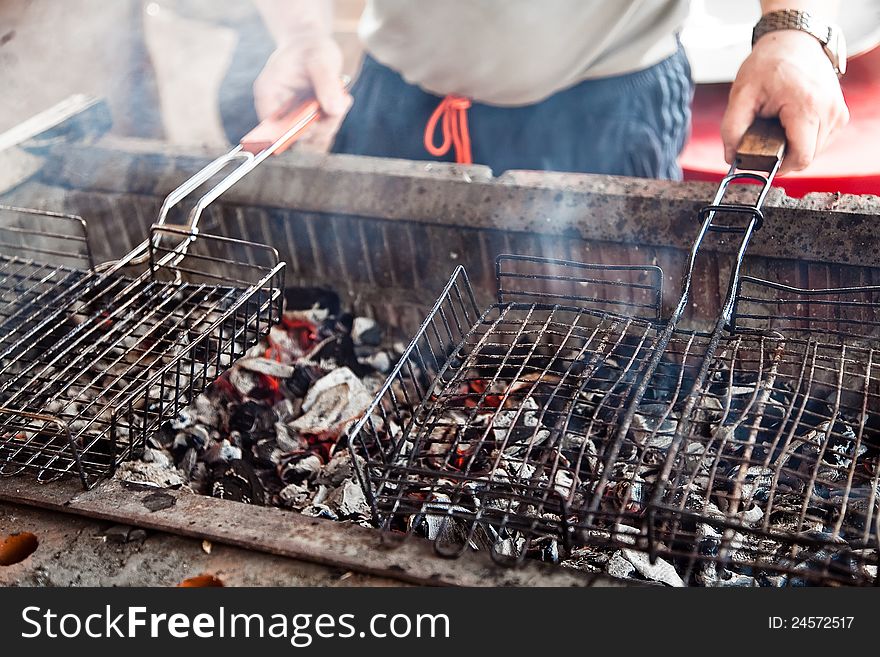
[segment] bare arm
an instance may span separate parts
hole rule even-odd
[[[331,0],[253,0],[277,44],[281,45],[295,39],[304,37],[309,38],[318,35],[329,36],[332,32],[333,6]]]
[[[751,54],[743,63],[732,86],[728,106],[721,127],[726,159],[730,162],[745,131],[756,116],[778,116],[786,131],[789,149],[781,172],[804,169],[832,138],[835,132],[847,123],[849,116],[836,74],[820,43],[809,34],[794,30],[779,30],[764,35],[755,44]],[[840,4],[838,0],[761,0],[763,14],[784,9],[796,9],[808,11],[825,22],[834,22]]]
[[[253,0],[276,43],[276,49],[254,84],[255,105],[260,119],[270,117],[287,108],[300,97],[313,93],[326,113],[333,116],[343,113],[348,105],[347,97],[341,87],[342,54],[332,35],[332,0]]]

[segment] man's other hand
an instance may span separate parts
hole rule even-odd
[[[292,43],[280,45],[269,59],[254,84],[255,107],[260,120],[275,117],[306,97],[313,96],[317,99],[324,113],[330,116],[339,116],[346,111],[350,103],[350,98],[343,88],[340,81],[343,62],[343,57],[339,47],[332,38],[321,38],[309,43]]]
[[[837,131],[848,123],[849,114],[835,70],[817,39],[804,32],[793,30],[778,30],[764,35],[755,44],[752,52],[742,65],[733,84],[721,128],[727,162],[732,163],[737,148],[745,132],[756,116],[769,117],[778,116],[787,136],[787,151],[779,173],[800,170],[808,166],[814,158],[832,139]]]

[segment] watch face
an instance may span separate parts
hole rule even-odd
[[[846,65],[847,57],[845,41],[841,30],[832,26],[829,30],[829,37],[826,49],[835,67],[840,75],[844,74],[846,70]]]

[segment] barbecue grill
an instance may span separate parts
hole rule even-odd
[[[739,164],[758,171],[730,171],[711,204],[699,212],[699,230],[690,252],[678,303],[666,320],[660,320],[663,272],[656,266],[609,266],[524,256],[500,256],[496,263],[497,301],[481,312],[464,267],[457,269],[372,406],[352,432],[352,442],[367,459],[360,473],[375,515],[391,539],[416,534],[430,538],[439,552],[452,556],[471,548],[488,549],[496,560],[514,564],[531,555],[556,561],[560,551],[620,549],[651,555],[643,567],[664,570],[652,578],[669,583],[734,584],[820,582],[867,583],[877,578],[878,441],[872,429],[878,391],[874,364],[877,288],[803,290],[740,274],[749,241],[763,224],[762,206],[782,153],[773,147],[766,157],[739,157]],[[709,234],[739,239],[725,302],[711,331],[685,327],[695,264]],[[751,204],[724,202],[732,185],[752,190]]]
[[[614,304],[563,301],[555,317],[564,318],[566,307],[613,310],[626,319],[654,319],[653,305],[661,306],[660,318],[669,317],[677,296],[673,280],[682,274],[696,229],[694,215],[712,193],[708,185],[543,172],[509,172],[497,178],[484,168],[344,156],[316,155],[300,151],[294,157],[267,161],[259,175],[246,178],[205,209],[201,229],[277,247],[298,285],[323,285],[340,293],[342,307],[378,320],[392,344],[396,335],[413,336],[425,317],[425,290],[441,290],[455,264],[465,264],[474,301],[459,276],[461,298],[471,313],[461,331],[463,336],[497,295],[496,253],[537,253],[562,262],[577,260],[635,265],[634,271],[606,272],[512,259],[503,262],[502,272],[553,273],[553,280],[505,276],[501,285],[507,292],[524,291],[610,299]],[[483,563],[478,554],[466,555],[452,566],[425,553],[419,540],[397,551],[377,550],[370,534],[360,543],[349,525],[305,518],[280,509],[252,507],[171,490],[160,493],[177,501],[167,510],[144,509],[143,496],[112,480],[83,495],[65,484],[41,486],[23,476],[0,481],[0,498],[51,508],[246,545],[251,547],[427,583],[572,582],[597,582],[583,570],[664,582],[663,563],[674,559],[658,551],[654,566],[637,546],[606,551],[583,532],[571,529],[573,552],[559,560],[578,569],[546,568],[531,558],[522,568],[502,570]],[[786,284],[776,289],[742,280],[741,300],[732,318],[743,337],[745,325],[774,326],[789,336],[808,325],[855,334],[860,322],[871,322],[870,292],[802,295],[794,289],[860,288],[880,282],[880,270],[874,267],[876,198],[816,195],[798,201],[773,188],[764,203],[765,224],[751,243],[743,267],[749,275]],[[108,138],[97,144],[54,143],[40,172],[4,195],[4,203],[55,208],[90,218],[93,260],[100,262],[134,249],[157,214],[172,184],[210,160],[160,143]],[[701,250],[685,320],[708,334],[715,324],[737,240],[709,239]],[[460,338],[457,334],[446,350],[438,348],[436,368],[426,348],[424,368],[416,355],[407,359],[418,384],[395,390],[402,408],[404,389],[415,407]],[[460,540],[460,524],[430,513],[394,520],[414,533]],[[536,538],[530,554],[551,562],[565,544],[552,536]],[[622,281],[597,291],[562,277]],[[546,356],[560,340],[546,332],[534,358]],[[674,557],[678,578],[685,576],[688,556]],[[628,561],[642,569],[629,575],[611,567]],[[657,370],[678,373],[672,355]],[[679,342],[683,321],[666,351],[672,354]],[[739,583],[740,576],[727,578],[721,568],[718,583]],[[730,190],[738,201],[748,186]],[[662,305],[654,302],[657,290],[665,291]],[[625,344],[617,348],[626,357],[633,349]],[[443,336],[445,330],[439,316],[434,324]],[[856,339],[845,336],[849,354]],[[744,398],[733,393],[732,408]],[[856,320],[840,325],[835,316]],[[447,306],[451,330],[458,331]],[[666,274],[662,285],[655,264]],[[825,335],[825,343],[845,339]],[[856,404],[842,395],[842,406]],[[671,546],[684,553],[684,542]],[[551,308],[561,299],[546,299]],[[510,346],[506,336],[498,349]]]

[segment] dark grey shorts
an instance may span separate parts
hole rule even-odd
[[[587,81],[557,93],[540,103],[518,108],[504,108],[476,103],[467,111],[474,163],[489,165],[496,174],[509,169],[527,169],[603,173],[679,180],[681,172],[677,159],[688,136],[693,85],[686,56],[681,49],[676,54],[654,66],[631,74]],[[422,145],[425,124],[441,99],[405,82],[398,73],[367,56],[361,73],[353,87],[354,105],[342,125],[333,148],[334,152],[424,160],[433,160]],[[445,159],[454,160],[452,152]]]

